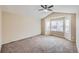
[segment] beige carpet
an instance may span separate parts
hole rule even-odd
[[[26,39],[21,40],[14,42],[6,44],[5,43],[2,47],[2,51],[0,52],[5,53],[76,53],[77,51],[75,43],[73,43],[65,39],[60,38],[52,36],[46,36],[40,35],[38,36]]]

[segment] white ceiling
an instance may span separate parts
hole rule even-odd
[[[79,9],[79,5],[54,5],[53,11],[51,12],[47,12],[47,13],[43,11],[38,11],[38,9],[41,9],[40,5],[3,5],[5,6],[1,6],[3,11],[5,11],[18,14],[29,16],[33,16],[39,19],[40,18],[42,18],[53,12],[59,12],[72,13],[76,13]]]

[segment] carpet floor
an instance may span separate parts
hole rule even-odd
[[[77,53],[77,51],[75,43],[73,43],[65,39],[60,38],[52,36],[49,36],[40,35],[30,38],[25,39],[13,42],[2,45],[2,47],[1,52],[4,53]]]

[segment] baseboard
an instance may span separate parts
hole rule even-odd
[[[33,37],[41,35],[42,34],[37,34],[29,37],[19,38],[18,40],[14,40],[9,42],[3,43],[2,45],[15,42],[18,41],[20,41],[24,39],[28,39]]]
[[[48,36],[53,36],[65,39],[65,37],[62,37],[54,35],[50,35]]]

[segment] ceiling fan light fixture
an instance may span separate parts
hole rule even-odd
[[[47,12],[49,11],[45,9],[44,11]]]

